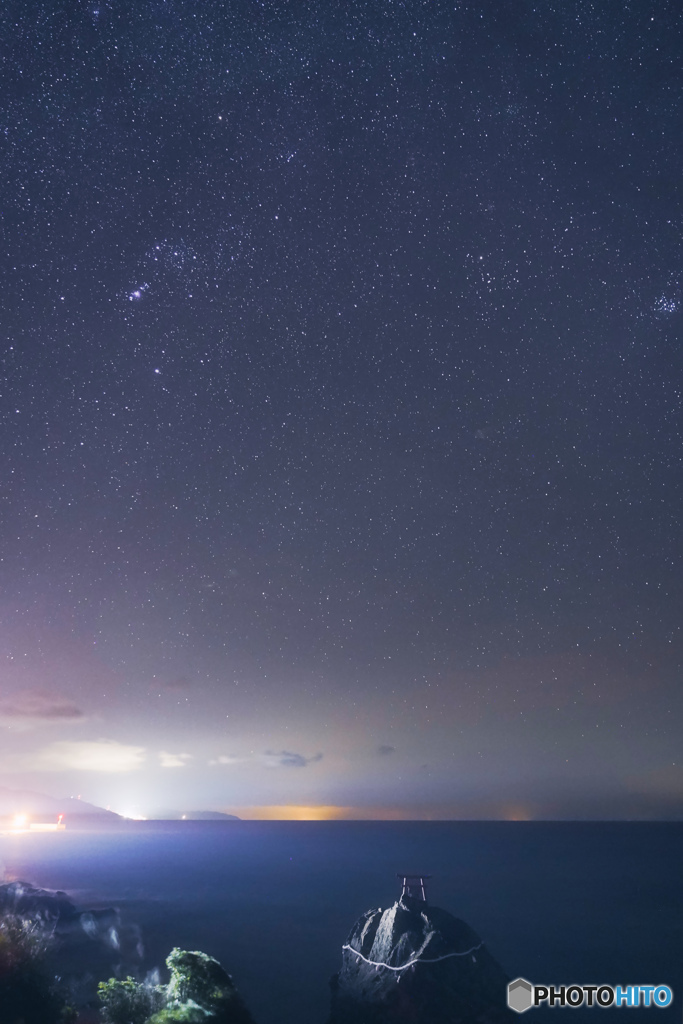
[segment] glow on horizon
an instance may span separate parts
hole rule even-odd
[[[232,807],[226,811],[246,820],[283,820],[298,821],[365,820],[427,820],[444,817],[440,814],[434,815],[424,808],[420,814],[413,808],[362,807],[335,805],[288,805],[258,805],[246,807]]]
[[[132,820],[141,821],[148,820],[148,816],[140,814],[138,810],[133,810],[129,809],[123,810],[114,810],[108,806],[106,810],[113,810],[113,812],[128,820]]]
[[[343,819],[349,816],[346,812],[352,812],[353,808],[330,805],[309,806],[303,805],[259,805],[255,806],[236,808],[230,812],[245,820],[312,820],[332,820]]]
[[[521,804],[504,804],[488,807],[423,805],[398,807],[326,805],[287,805],[270,805],[234,806],[220,809],[227,813],[233,814],[244,820],[330,821],[335,820],[404,821],[488,820],[527,821],[535,819],[532,807]]]

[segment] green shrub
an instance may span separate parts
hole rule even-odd
[[[150,1019],[149,1024],[206,1024],[213,1019],[212,1015],[200,1007],[195,1002],[190,1001],[173,1007],[168,1007],[158,1012]]]
[[[166,960],[171,976],[167,986],[147,987],[136,982],[130,977],[123,981],[113,979],[98,986],[103,1024],[254,1024],[230,977],[217,960],[201,951],[187,951],[174,948]]]
[[[106,982],[99,982],[98,993],[102,1006],[100,1013],[104,1024],[146,1024],[150,1017],[165,1004],[165,995],[159,987],[152,987],[137,983],[133,978],[129,977],[121,982],[113,978]]]
[[[25,1024],[67,1024],[74,1019],[73,1011],[66,1007],[64,999],[53,991],[50,980],[43,967],[43,958],[51,943],[51,929],[44,924],[27,920],[13,914],[1,914],[0,919],[0,1024],[11,1024],[16,1021],[21,1021]]]
[[[172,975],[166,990],[171,1014],[176,1014],[180,1008],[187,1008],[188,1016],[171,1016],[167,1018],[169,1024],[179,1021],[193,1022],[204,1020],[222,1024],[252,1024],[252,1019],[236,989],[230,976],[216,959],[201,951],[188,951],[174,948],[167,958],[166,963]],[[204,1016],[197,1015],[197,1011],[203,1011]],[[160,1020],[153,1024],[166,1024]]]
[[[205,953],[198,951],[192,952],[174,948],[167,958],[166,963],[172,975],[167,989],[168,998],[182,1003],[190,1000],[195,1002],[204,1009],[210,1009],[217,1004],[231,998],[236,991],[231,978],[217,960]]]

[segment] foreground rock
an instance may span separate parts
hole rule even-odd
[[[121,977],[140,970],[144,953],[139,928],[134,924],[124,923],[117,908],[82,910],[76,907],[64,892],[41,889],[20,881],[0,885],[0,912],[39,928],[49,942],[44,956],[45,968],[67,995],[68,1001],[77,1008],[97,1005],[97,982],[111,976]]]
[[[167,985],[158,984],[158,972],[141,982],[130,975],[141,977],[144,952],[138,926],[124,923],[117,908],[83,910],[76,907],[64,892],[41,889],[23,881],[0,885],[0,1024],[68,1024],[78,1012],[78,1021],[108,1024],[249,1024],[255,1024],[232,979],[217,960],[203,952],[174,949],[165,961],[171,978]],[[65,1006],[73,1008],[72,1014],[64,1017]]]
[[[507,976],[485,947],[481,939],[467,924],[441,909],[429,906],[422,900],[405,895],[387,910],[369,910],[356,922],[343,949],[341,970],[331,981],[332,995],[329,1024],[498,1024],[513,1018],[506,1004]]]
[[[219,1024],[254,1024],[253,1019],[236,988],[232,979],[217,960],[200,951],[188,951],[174,949],[165,962],[172,976],[165,993],[169,1008],[166,1012],[167,1016],[158,1014],[159,1024],[172,1021],[174,1012],[179,1011],[177,1020],[187,1020],[188,1006],[197,1006],[205,1016],[201,1019]],[[155,1024],[154,1017],[149,1024]]]

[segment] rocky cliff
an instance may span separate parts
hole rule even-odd
[[[331,980],[332,995],[329,1024],[494,1024],[509,1020],[512,1016],[506,1005],[507,975],[486,948],[479,936],[466,924],[449,913],[410,896],[404,896],[387,910],[368,910],[356,923],[343,947],[341,971]]]
[[[24,882],[18,881],[0,885],[0,914],[8,914],[38,929],[51,940],[46,957],[46,968],[52,977],[57,978],[68,993],[70,1002],[76,1006],[97,1005],[97,981],[113,976],[124,976],[129,973],[139,973],[142,964],[143,952],[140,930],[135,923],[125,921],[118,910],[110,907],[84,910],[76,907],[64,892],[41,889]]]

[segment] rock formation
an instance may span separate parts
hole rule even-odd
[[[171,976],[168,985],[153,984],[151,975],[142,984],[129,975],[142,975],[143,950],[138,926],[124,923],[117,908],[79,910],[64,892],[37,888],[23,881],[0,885],[0,921],[12,922],[12,926],[41,941],[40,971],[26,983],[21,971],[15,970],[15,977],[3,977],[3,968],[14,966],[3,962],[3,936],[0,929],[0,1024],[45,1024],[60,1019],[59,1004],[64,999],[79,1012],[79,1021],[147,1020],[147,1024],[185,1024],[199,1021],[205,1024],[255,1024],[231,977],[216,960],[203,952],[174,949],[165,961]],[[36,980],[43,988],[33,994]],[[34,1013],[34,995],[40,997]]]
[[[199,1007],[206,1021],[218,1024],[254,1024],[253,1019],[236,988],[232,979],[217,960],[200,951],[189,951],[174,949],[166,960],[171,976],[165,994],[169,1009],[166,1014],[159,1015],[164,1022],[173,1020],[174,1007],[181,1011],[191,1006]],[[178,1016],[178,1020],[185,1020],[181,1012]],[[155,1024],[154,1017],[149,1024]]]
[[[46,968],[68,993],[70,1002],[76,1006],[97,1005],[97,983],[100,979],[139,972],[142,964],[143,951],[139,929],[136,924],[123,921],[119,911],[114,908],[79,910],[64,892],[41,889],[20,881],[0,885],[0,914],[7,914],[38,928],[51,940],[46,956]]]
[[[476,933],[464,922],[414,896],[404,895],[387,910],[368,910],[355,924],[343,948],[341,970],[332,979],[331,1014],[327,1024],[498,1024],[513,1017],[506,1005],[507,976]]]

